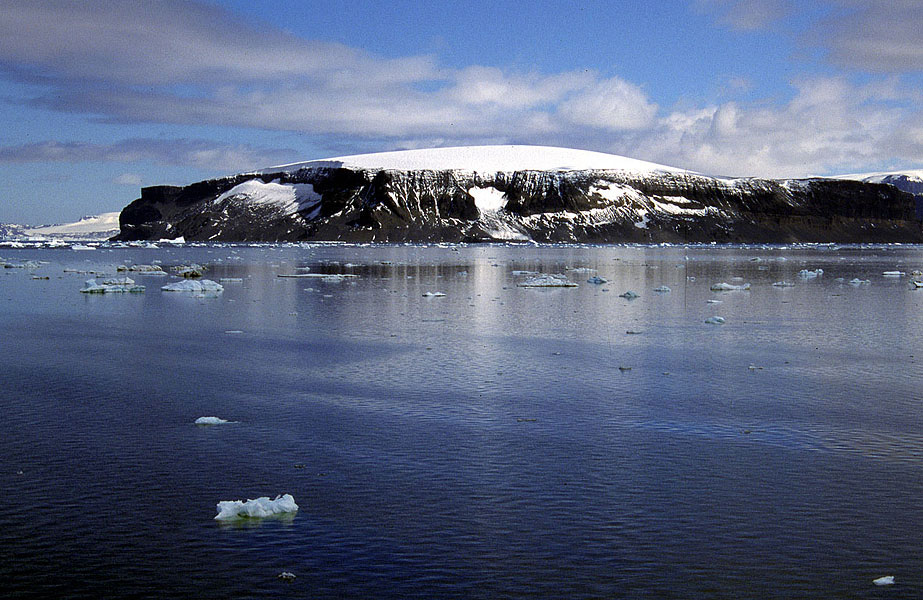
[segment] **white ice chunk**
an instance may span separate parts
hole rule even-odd
[[[587,282],[593,284],[597,285],[601,285],[607,283],[607,280],[598,276],[593,276],[587,280]]]
[[[639,297],[640,297],[640,295],[631,290],[629,290],[618,296],[629,300],[633,300]]]
[[[817,268],[819,269],[812,270],[802,269],[798,274],[800,278],[807,279],[811,279],[816,278],[823,275],[823,269]]]
[[[479,212],[496,212],[504,208],[506,204],[505,193],[492,187],[472,187],[467,192],[474,198],[475,204]]]
[[[164,291],[174,292],[213,293],[219,293],[223,291],[223,286],[211,280],[205,279],[199,280],[186,280],[166,285],[161,288]]]
[[[751,286],[747,283],[740,285],[735,285],[724,282],[720,283],[714,284],[710,287],[711,291],[745,291],[749,290]]]
[[[710,324],[714,324],[718,325],[723,324],[725,323],[725,319],[723,317],[717,316],[713,316],[705,319],[705,323]]]
[[[901,271],[885,271],[884,273],[883,271],[883,276],[888,277],[901,277],[905,275],[905,273]]]
[[[870,285],[872,281],[868,280],[864,280],[857,278],[855,278],[847,282],[851,285],[857,287],[863,285]]]
[[[775,287],[794,287],[794,283],[783,281],[779,281],[772,284]]]
[[[85,287],[80,290],[82,293],[95,294],[118,293],[142,293],[146,290],[144,286],[136,285],[132,279],[126,277],[124,278],[117,278],[107,279],[98,283],[96,279],[90,279],[85,282]]]
[[[884,576],[873,580],[873,584],[877,586],[881,586],[892,585],[895,583],[895,576]]]
[[[570,281],[563,275],[557,274],[539,274],[528,279],[518,284],[519,287],[577,287],[577,284]]]
[[[230,423],[230,421],[222,419],[218,417],[212,416],[204,416],[196,419],[194,423],[198,425],[216,425],[221,424]]]
[[[444,297],[447,295],[444,293],[440,292],[436,291],[438,292],[426,292],[421,295],[424,297]]]
[[[262,497],[255,499],[249,499],[245,502],[238,500],[222,501],[217,504],[218,513],[214,518],[218,520],[232,520],[242,518],[261,518],[288,513],[295,513],[299,508],[290,494],[284,494],[271,500],[267,497]]]
[[[661,293],[667,293],[671,292],[671,288],[665,285],[663,285],[654,289],[654,292]]]

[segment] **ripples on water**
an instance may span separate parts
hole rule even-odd
[[[6,260],[46,259],[38,281],[19,268],[0,272],[0,403],[1,580],[5,597],[626,598],[918,598],[923,592],[919,531],[923,519],[921,349],[923,293],[880,273],[923,268],[923,253],[916,247],[714,248],[574,247],[269,247],[96,250],[0,250]],[[135,274],[146,294],[89,296],[78,293],[86,277],[63,269],[115,271],[116,264],[153,262],[208,264],[208,278],[233,277],[220,297],[202,299],[159,292],[168,279]],[[212,519],[217,501],[291,492],[302,509],[293,518],[220,525]],[[582,285],[574,289],[523,289],[513,271],[562,272]],[[298,268],[360,275],[346,282],[277,278]],[[750,292],[711,293],[710,284],[751,282]],[[196,428],[194,418],[215,415],[238,423]],[[802,268],[824,268],[818,280],[798,279]],[[895,586],[877,589],[871,580],[895,574]],[[856,277],[873,282],[857,288],[836,280]],[[585,282],[593,273],[610,280],[600,287]],[[713,314],[727,318],[721,327],[703,323]],[[291,584],[275,577],[284,570],[298,576]],[[631,302],[618,296],[629,288],[641,296]]]

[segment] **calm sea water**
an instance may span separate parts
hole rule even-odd
[[[3,259],[48,261],[38,270],[4,269],[0,273],[0,595],[10,598],[269,598],[923,598],[923,292],[883,271],[923,269],[921,247],[433,247],[263,247],[0,250]],[[215,299],[163,293],[160,286],[178,279],[130,274],[147,293],[89,296],[78,292],[87,276],[64,269],[114,273],[117,264],[206,264],[208,278],[240,278]],[[217,501],[291,493],[301,508],[294,517],[223,525],[213,520]],[[581,285],[572,289],[526,289],[517,270],[564,274]],[[356,273],[348,281],[278,278],[303,266],[315,273]],[[199,416],[217,416],[237,422],[206,428],[192,423]],[[752,284],[746,292],[711,292],[711,283]],[[873,579],[893,574],[896,585],[878,588]],[[797,272],[819,267],[824,275],[804,280]],[[631,302],[618,296],[629,288],[641,295]],[[276,578],[283,570],[297,575],[291,584]],[[601,286],[585,282],[593,274],[609,280]],[[712,315],[726,318],[724,326],[704,323]]]

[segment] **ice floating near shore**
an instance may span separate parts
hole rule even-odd
[[[890,277],[897,278],[901,277],[905,275],[905,273],[901,271],[887,271],[883,272],[883,277]]]
[[[607,279],[597,276],[593,276],[587,280],[587,282],[596,285],[601,285],[607,283]]]
[[[213,416],[204,416],[196,419],[194,423],[197,425],[216,425],[230,423],[232,422],[230,421]]]
[[[864,285],[870,285],[872,281],[868,280],[863,280],[858,278],[854,278],[848,282],[852,286],[856,287]]]
[[[798,274],[800,278],[807,279],[811,279],[816,278],[820,276],[824,273],[823,269],[817,268],[819,269],[812,270],[802,269]]]
[[[223,286],[211,280],[205,279],[199,280],[186,280],[162,286],[162,291],[175,292],[210,293],[219,293],[223,291]]]
[[[795,284],[790,282],[783,281],[779,281],[772,284],[775,287],[794,287]]]
[[[132,279],[126,277],[124,278],[119,278],[107,279],[98,283],[96,279],[90,279],[85,282],[85,287],[80,290],[81,293],[95,294],[118,293],[142,293],[146,290],[144,286],[136,285]]]
[[[877,586],[881,586],[892,585],[895,583],[895,576],[884,576],[873,580],[873,584]]]
[[[530,278],[518,284],[519,287],[577,287],[577,284],[570,281],[563,275],[557,274],[540,274]]]
[[[719,316],[713,316],[705,319],[705,323],[708,324],[720,325],[726,322],[724,318]]]
[[[426,292],[421,295],[424,297],[444,297],[447,295],[444,293],[440,292],[436,291],[438,292]]]
[[[144,273],[150,275],[165,275],[167,274],[160,265],[133,264],[131,265],[120,265],[117,267],[117,271],[122,272],[124,271]]]
[[[284,494],[271,500],[267,497],[262,497],[255,499],[249,499],[245,502],[239,500],[225,501],[218,502],[217,507],[218,513],[213,519],[218,520],[232,520],[244,518],[263,518],[283,514],[297,512],[299,508],[290,494]]]
[[[632,300],[636,299],[640,297],[640,295],[631,290],[629,290],[619,295],[619,297],[624,298],[628,300]]]
[[[721,283],[713,284],[710,288],[711,291],[745,291],[750,290],[751,286],[749,283],[739,285],[735,285],[724,282]]]

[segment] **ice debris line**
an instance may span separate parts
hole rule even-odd
[[[297,512],[299,508],[290,494],[279,495],[271,501],[268,497],[262,497],[255,499],[249,499],[245,502],[239,500],[225,501],[218,502],[217,507],[218,513],[213,519],[218,520],[233,520],[243,518],[262,518],[289,513]]]

